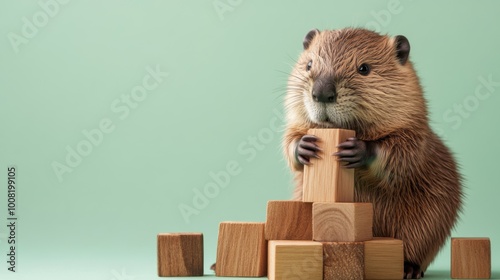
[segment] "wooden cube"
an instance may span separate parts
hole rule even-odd
[[[321,159],[311,158],[310,165],[304,165],[303,190],[303,201],[308,202],[354,202],[354,169],[349,169],[341,167],[341,163],[332,154],[338,151],[337,145],[344,142],[350,137],[355,137],[355,132],[351,130],[339,129],[310,129],[307,134],[316,135],[319,139],[318,145],[322,150],[320,155]]]
[[[275,240],[269,241],[268,258],[268,280],[287,280],[291,279],[312,280],[323,280],[323,246],[321,243],[312,241],[296,241]]]
[[[219,227],[218,245],[217,250],[216,267],[215,271],[217,276],[252,277],[258,277],[265,276],[267,271],[267,243],[265,239],[265,223],[235,222],[222,222]]]
[[[338,242],[345,242],[364,241],[372,239],[373,235],[373,207],[371,203],[313,203],[313,240],[317,241]]]
[[[364,242],[323,242],[323,254],[324,264],[323,270],[324,280],[360,280],[364,279]]]
[[[158,275],[162,277],[169,276],[203,276],[203,237],[202,233],[161,233],[157,235]]]
[[[266,240],[312,240],[312,203],[307,203],[299,201],[269,201],[267,205],[267,215],[265,233]]]
[[[451,238],[451,278],[485,279],[489,279],[491,276],[491,257],[490,238]]]
[[[375,279],[402,279],[404,268],[404,261],[403,244],[402,240],[387,238],[376,237],[372,240],[364,242],[365,278],[366,280]]]

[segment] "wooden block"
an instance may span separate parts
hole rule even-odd
[[[364,280],[364,242],[323,242],[323,252],[324,266],[323,270],[324,280]]]
[[[490,238],[451,238],[451,278],[485,279],[489,279],[491,276],[491,257]]]
[[[402,279],[404,268],[404,262],[403,243],[401,240],[390,238],[376,237],[372,240],[364,242],[365,272],[365,279],[371,280],[372,279]]]
[[[303,201],[308,202],[354,202],[354,169],[341,168],[341,164],[332,154],[338,151],[337,145],[345,141],[350,137],[355,137],[355,132],[351,130],[339,129],[310,129],[307,134],[316,135],[319,139],[318,144],[322,150],[320,155],[320,159],[310,158],[311,165],[304,165],[303,196]]]
[[[202,233],[161,233],[157,235],[158,272],[158,276],[162,277],[169,276],[203,276],[203,237]]]
[[[371,240],[373,236],[373,207],[371,203],[313,203],[313,240],[317,241],[340,242],[350,242]]]
[[[216,276],[223,276],[246,277],[258,277],[265,276],[267,271],[267,243],[265,239],[265,223],[235,222],[224,222],[220,223],[219,230],[216,265]]]
[[[307,203],[299,201],[269,201],[267,205],[267,214],[265,230],[265,234],[266,240],[312,240],[312,203]]]
[[[295,241],[275,240],[269,241],[268,258],[268,280],[288,280],[292,279],[311,280],[322,280],[323,276],[323,247],[321,243],[312,241]]]

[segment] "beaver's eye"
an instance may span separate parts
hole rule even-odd
[[[369,74],[370,72],[370,68],[368,64],[365,63],[361,64],[358,68],[358,73],[365,76]]]
[[[310,70],[312,66],[312,60],[310,60],[307,65],[306,67],[306,71],[310,71]]]

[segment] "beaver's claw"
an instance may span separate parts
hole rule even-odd
[[[339,161],[343,161],[347,163],[344,167],[349,168],[357,168],[367,166],[371,158],[371,153],[367,147],[367,143],[354,137],[350,137],[344,142],[338,145],[339,151],[332,155],[337,156]]]
[[[424,277],[424,272],[423,272],[418,264],[416,264],[409,262],[405,262],[404,265],[404,273],[403,278],[406,279],[420,279]]]
[[[319,158],[319,155],[316,153],[322,150],[317,146],[316,142],[318,139],[316,136],[312,135],[304,135],[298,142],[295,151],[295,156],[297,161],[301,164],[305,165],[309,165],[310,163],[310,158]]]

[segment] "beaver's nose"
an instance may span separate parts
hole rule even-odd
[[[312,97],[314,101],[322,103],[334,103],[336,100],[337,95],[336,90],[336,88],[333,82],[329,81],[318,80],[314,82],[314,84],[312,92]]]

